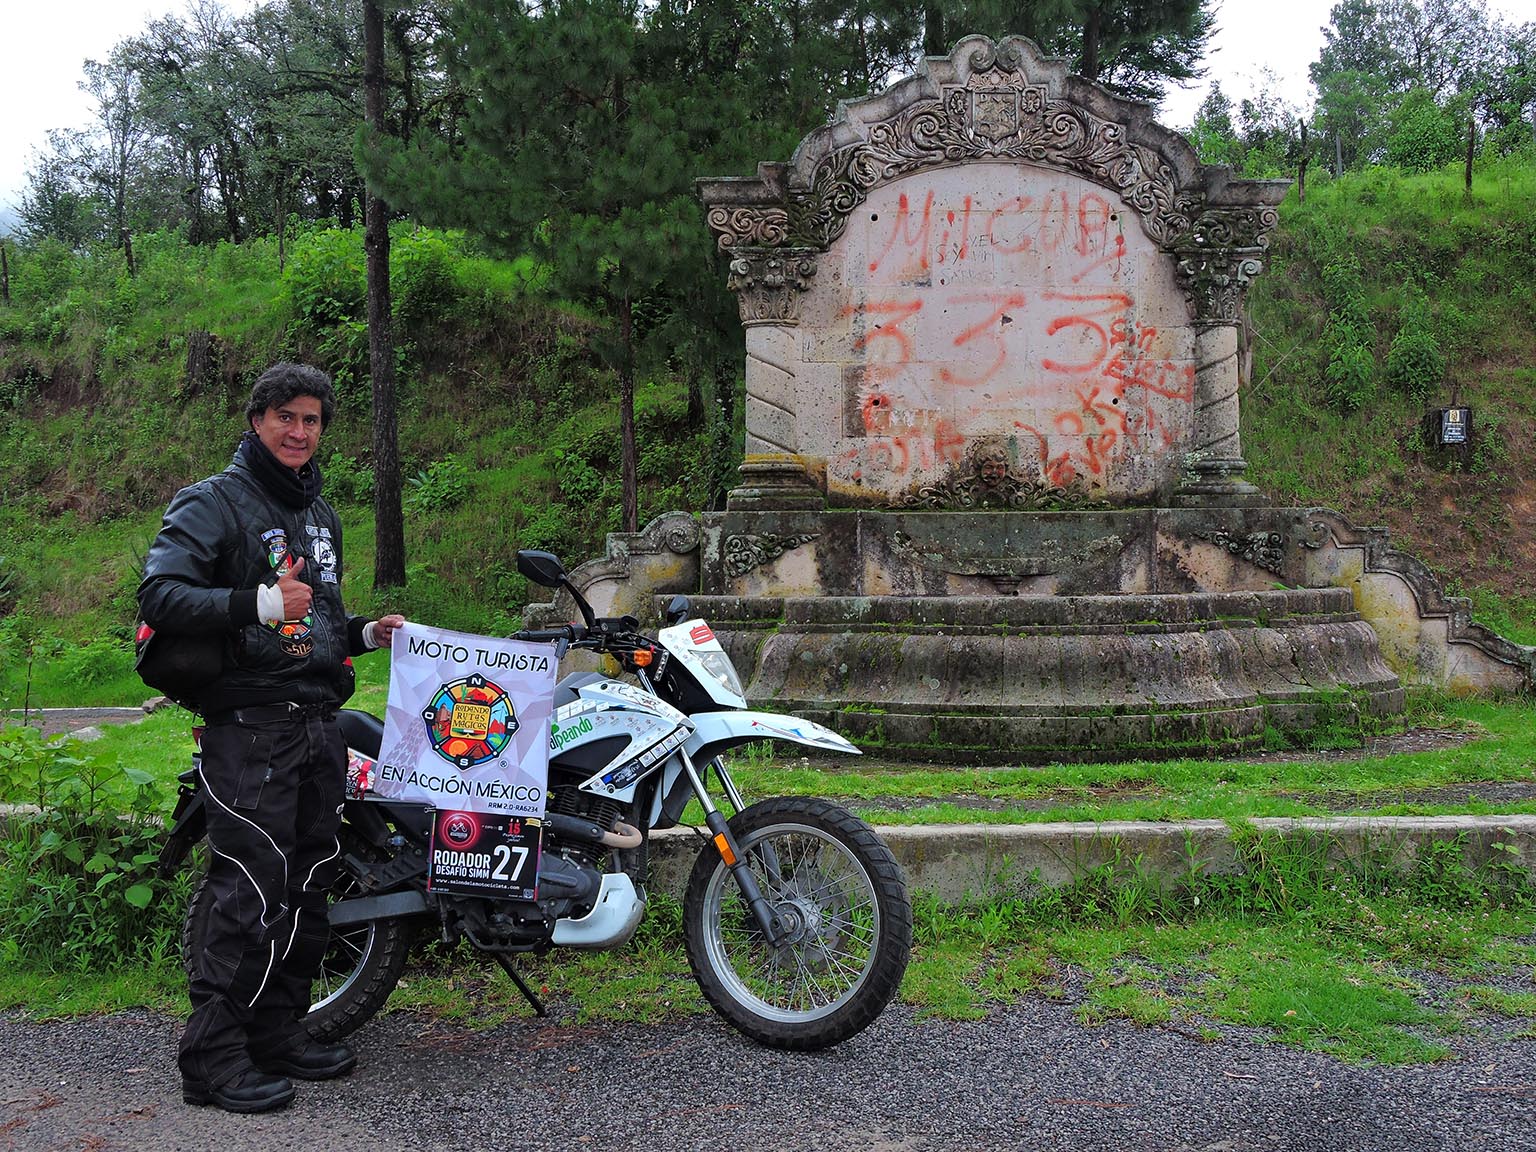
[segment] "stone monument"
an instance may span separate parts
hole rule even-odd
[[[1253,745],[1270,727],[1293,731],[1401,711],[1404,679],[1465,687],[1521,687],[1530,680],[1531,654],[1475,626],[1420,565],[1326,510],[1270,507],[1245,478],[1239,428],[1242,300],[1262,261],[1287,183],[1234,180],[1227,169],[1203,166],[1183,138],[1155,124],[1150,105],[1114,97],[1020,39],[968,38],[883,94],[842,106],[833,122],[807,136],[788,163],[762,163],[755,178],[702,179],[698,186],[746,326],[746,457],[724,514],[669,513],[633,537],[610,536],[608,556],[577,569],[577,582],[598,606],[652,615],[656,596],[687,590],[724,638],[756,701],[821,720],[890,755],[976,762],[1161,755]]]

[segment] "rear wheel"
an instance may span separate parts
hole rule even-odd
[[[314,1002],[306,1020],[310,1033],[322,1040],[336,1040],[354,1031],[381,1009],[401,976],[406,963],[413,934],[411,923],[403,918],[387,918],[332,929],[328,945],[313,987]],[[213,902],[206,875],[199,882],[190,902],[183,932],[183,958],[190,977],[193,957],[201,955]],[[360,884],[356,868],[348,864],[348,856],[369,859],[379,854],[344,826],[341,833],[342,867],[330,893],[332,902],[359,894]]]
[[[822,1049],[855,1035],[875,1019],[898,990],[910,953],[912,912],[901,867],[869,826],[840,806],[820,799],[781,798],[752,805],[730,820],[731,830],[765,897],[789,932],[777,944],[768,944],[725,861],[707,848],[694,865],[684,903],[685,938],[690,965],[707,999],[719,1014],[748,1036],[772,1047],[800,1050]]]

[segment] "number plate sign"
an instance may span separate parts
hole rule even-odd
[[[427,882],[430,891],[524,900],[535,900],[542,824],[536,820],[509,814],[440,810],[434,813]]]

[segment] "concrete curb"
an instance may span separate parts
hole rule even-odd
[[[1170,883],[1193,873],[1232,874],[1244,871],[1237,849],[1242,838],[1273,836],[1281,842],[1320,841],[1335,867],[1386,867],[1408,872],[1432,842],[1459,842],[1465,863],[1473,867],[1491,864],[1522,868],[1536,881],[1536,815],[1490,816],[1456,815],[1431,817],[1261,818],[1238,830],[1216,819],[1175,823],[1133,822],[885,826],[875,829],[905,869],[910,886],[951,904],[1030,889],[1036,876],[1044,885],[1061,886],[1108,865],[1121,878],[1137,874]],[[688,828],[654,832],[651,843],[651,890],[681,896],[695,858],[708,839]]]

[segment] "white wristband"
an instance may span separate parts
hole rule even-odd
[[[364,627],[362,634],[363,641],[367,650],[375,650],[381,647],[375,629],[376,621],[370,621]]]
[[[284,619],[284,604],[282,594],[278,587],[274,585],[262,585],[258,587],[257,607],[258,617],[262,622],[270,624],[280,622]]]

